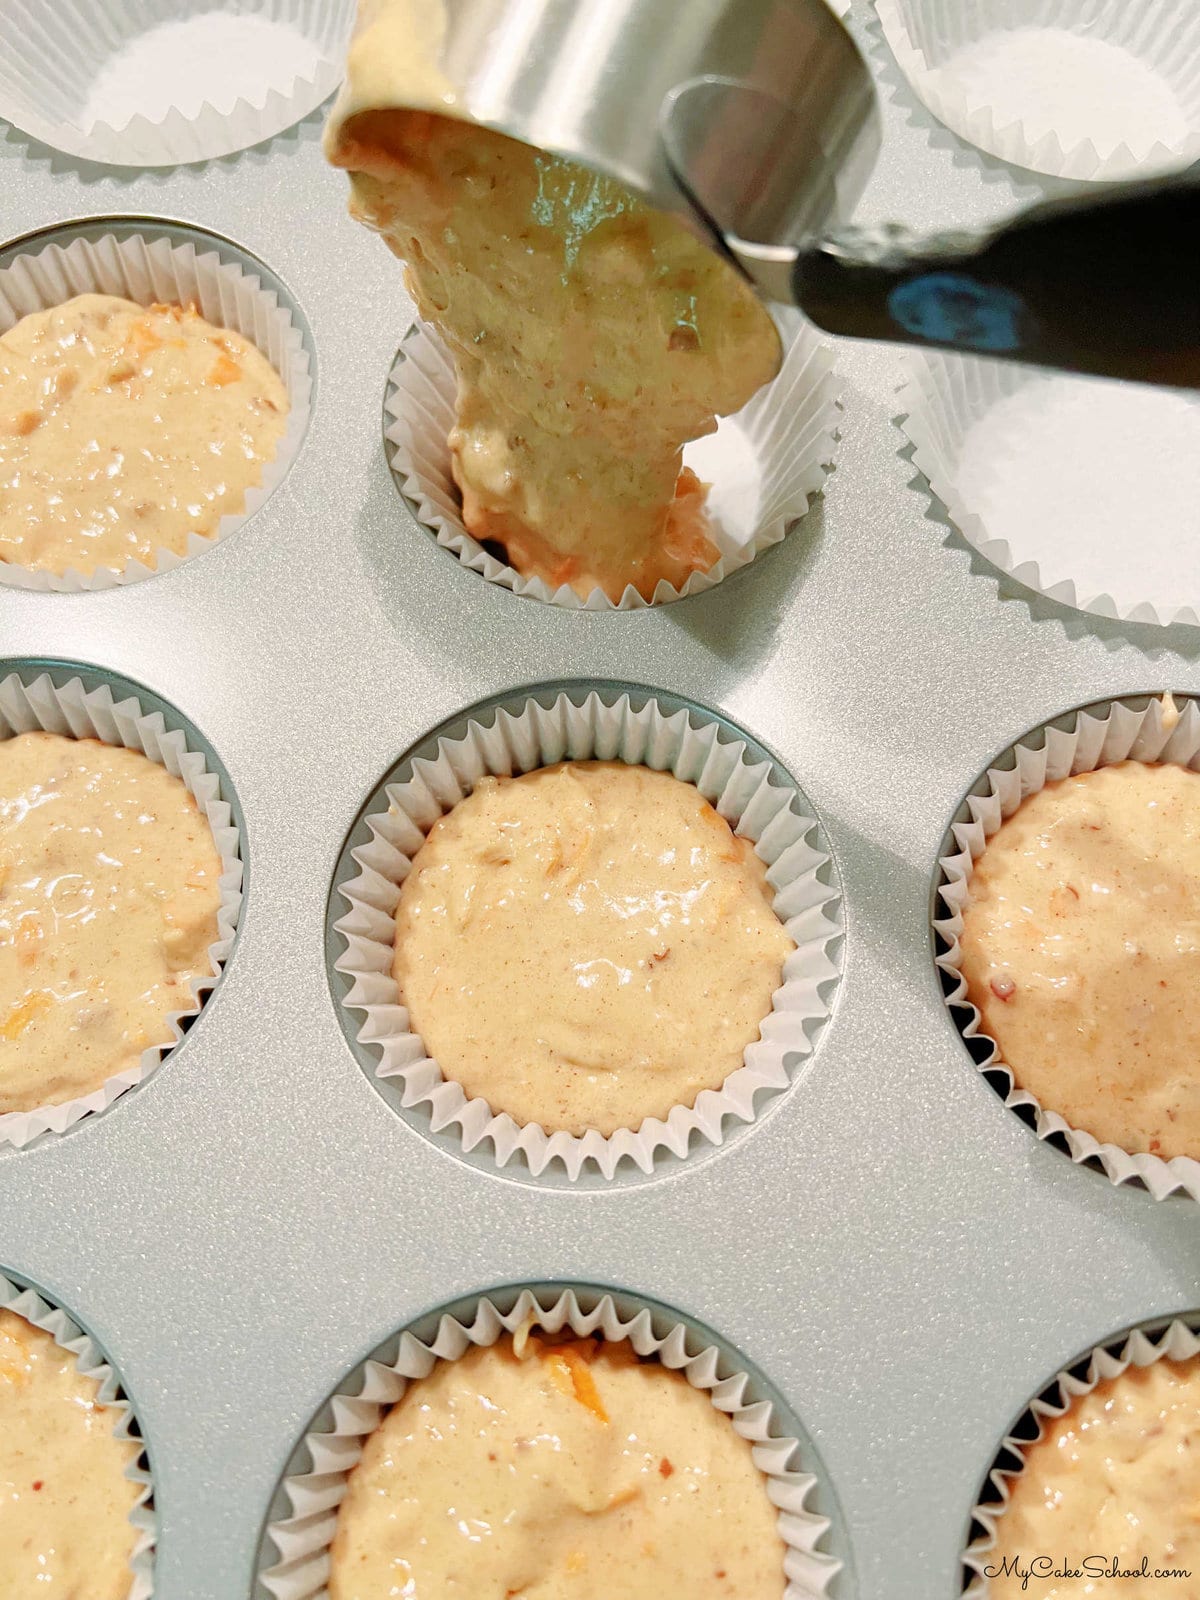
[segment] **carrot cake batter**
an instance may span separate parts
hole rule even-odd
[[[517,1121],[580,1134],[591,1128],[606,1134],[693,1104],[701,1089],[719,1088],[757,1038],[793,943],[774,912],[764,864],[694,787],[667,774],[617,762],[560,763],[514,779],[488,778],[433,827],[402,887],[396,914],[395,977],[412,1026],[445,1075]]]
[[[1011,1481],[1009,1508],[997,1520],[997,1548],[986,1555],[989,1600],[1026,1600],[1035,1591],[1040,1600],[1124,1600],[1141,1590],[1158,1599],[1196,1600],[1200,1593],[1200,1363],[1163,1360],[1143,1369],[1133,1368],[1076,1400],[1064,1417],[1047,1423],[1042,1439],[1024,1450],[1025,1470]],[[1082,1573],[1082,1577],[1034,1577],[1025,1588],[1015,1563],[1028,1572],[1032,1559],[1052,1551],[1054,1568]],[[1191,1581],[1172,1578],[1156,1586],[1152,1574],[1173,1569],[1191,1571]],[[1145,1558],[1152,1581],[1138,1582],[1118,1574],[1139,1572]]]
[[[330,1574],[330,1600],[453,1600],[651,1600],[664,1594],[696,1600],[782,1600],[786,1583],[777,1517],[748,1445],[704,1394],[656,1361],[640,1361],[627,1344],[519,1336],[438,1364],[428,1377],[413,1383],[368,1441],[339,1510]]]
[[[190,979],[211,973],[208,948],[218,937],[220,859],[210,827],[181,780],[138,751],[35,731],[0,742],[0,1113],[22,1111],[88,1094],[118,1072],[134,1066],[146,1047],[172,1042],[166,1016],[193,1006]]]
[[[113,1436],[119,1413],[97,1401],[97,1382],[79,1373],[75,1360],[47,1333],[10,1310],[0,1309],[0,1600],[128,1600],[133,1578],[130,1568],[137,1533],[129,1521],[139,1490],[124,1474],[137,1455],[137,1444]]]
[[[0,337],[0,560],[59,575],[71,568],[89,577],[98,566],[120,570],[132,559],[153,567],[160,550],[184,554],[190,534],[213,538],[223,515],[240,512],[284,434],[289,403],[282,379],[254,345],[235,331],[212,326],[191,309],[159,305],[145,307],[107,295],[87,294],[26,317]]]
[[[1052,783],[1025,801],[989,842],[972,873],[961,938],[962,969],[970,997],[1017,1083],[1074,1126],[1130,1152],[1200,1157],[1200,894],[1200,775],[1181,767],[1128,761]]]
[[[467,529],[479,539],[497,541],[517,571],[586,596],[598,587],[615,602],[630,584],[648,599],[661,579],[677,587],[719,561],[704,511],[704,488],[680,462],[684,443],[713,431],[716,417],[736,411],[779,369],[780,341],[769,316],[737,273],[675,220],[655,211],[610,178],[456,118],[452,98],[436,67],[442,11],[427,0],[363,0],[343,91],[326,134],[328,159],[352,173],[352,214],[376,230],[407,265],[407,280],[422,317],[439,327],[453,357],[458,379],[457,421],[448,442]]]

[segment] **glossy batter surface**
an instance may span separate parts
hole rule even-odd
[[[1131,1152],[1200,1156],[1200,789],[1200,775],[1178,767],[1127,762],[1051,784],[1023,804],[989,842],[972,875],[962,934],[962,968],[972,1000],[1018,1083],[1075,1127]]]
[[[172,1041],[167,1015],[193,1006],[189,980],[212,971],[207,949],[218,937],[220,859],[211,830],[182,781],[134,750],[38,732],[0,741],[0,1113],[31,1109],[86,1094],[135,1062],[148,1046]]]
[[[621,185],[580,166],[451,117],[388,108],[390,103],[438,102],[437,27],[410,19],[413,0],[377,0],[361,8],[360,32],[350,52],[348,82],[326,137],[329,158],[353,174],[352,213],[378,231],[408,266],[408,282],[422,316],[442,330],[458,374],[457,424],[449,441],[467,529],[501,545],[517,570],[586,596],[598,587],[616,601],[630,583],[648,598],[661,578],[677,586],[720,559],[707,531],[701,484],[681,466],[682,445],[713,430],[716,416],[737,411],[779,368],[779,339],[771,319],[739,276],[676,221],[643,204]]]
[[[129,1566],[137,1535],[129,1520],[139,1491],[123,1474],[138,1454],[136,1444],[113,1437],[119,1412],[96,1402],[97,1383],[79,1373],[74,1359],[45,1332],[9,1310],[0,1310],[0,1600],[127,1600],[133,1579]]]
[[[1162,1360],[1144,1369],[1133,1368],[1077,1400],[1063,1417],[1050,1423],[1042,1439],[1025,1451],[1026,1469],[1012,1481],[1010,1507],[997,1521],[997,1549],[987,1555],[990,1600],[1085,1600],[1127,1600],[1130,1594],[1144,1593],[1155,1600],[1195,1600],[1200,1594],[1200,1363]],[[1052,1569],[1080,1575],[1057,1578],[1034,1567],[1026,1588],[1019,1568],[1028,1571],[1036,1557],[1052,1556]],[[1190,1571],[1190,1578],[1154,1578],[1154,1573]],[[1144,1558],[1150,1573],[1137,1579],[1119,1575],[1139,1572]]]
[[[87,294],[27,316],[0,338],[0,560],[60,575],[72,568],[88,576],[99,566],[120,569],[133,558],[152,566],[160,549],[183,555],[190,533],[212,538],[223,515],[240,512],[284,434],[289,403],[283,381],[257,347],[236,332],[210,325],[193,310],[158,305],[147,308],[116,297]]]
[[[330,1600],[657,1600],[666,1595],[698,1600],[782,1600],[784,1548],[774,1510],[748,1447],[706,1396],[657,1362],[639,1362],[628,1345],[581,1341],[560,1345],[530,1337],[519,1360],[509,1339],[436,1366],[430,1376],[412,1384],[367,1443],[341,1506],[332,1553]]]
[[[703,1088],[718,1088],[738,1067],[769,1011],[793,942],[774,913],[764,865],[695,788],[667,774],[618,763],[563,763],[513,779],[488,778],[433,827],[402,887],[396,914],[395,976],[414,1030],[446,1076],[518,1120],[578,1134],[592,1128],[606,1134],[692,1103]]]

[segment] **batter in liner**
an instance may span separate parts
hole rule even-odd
[[[1044,1425],[1044,1436],[1024,1451],[1025,1470],[1011,1482],[1009,1507],[997,1522],[997,1548],[986,1555],[990,1600],[1026,1600],[1033,1591],[1043,1600],[1127,1600],[1131,1592],[1193,1600],[1200,1594],[1200,1362],[1161,1360],[1143,1369],[1134,1367],[1074,1401],[1067,1414]],[[1083,1578],[1031,1578],[1027,1588],[1011,1564],[1018,1563],[1027,1571],[1032,1557],[1052,1551],[1056,1568],[1084,1572]],[[1139,1571],[1144,1557],[1150,1570],[1187,1569],[1192,1580],[1137,1581],[1104,1573]]]
[[[130,1565],[137,1535],[129,1519],[139,1490],[124,1474],[139,1453],[136,1443],[113,1436],[119,1412],[97,1402],[98,1383],[79,1372],[74,1358],[48,1334],[12,1311],[0,1308],[0,1600],[128,1600],[133,1578]]]
[[[167,1014],[193,1008],[190,980],[212,972],[208,950],[218,937],[220,858],[208,823],[182,781],[137,751],[35,731],[0,742],[0,1113],[25,1110],[85,1095],[136,1062],[148,1046],[172,1042]]]
[[[411,1025],[445,1075],[517,1121],[580,1134],[592,1128],[606,1134],[693,1104],[700,1090],[719,1088],[758,1037],[794,943],[776,916],[763,862],[694,788],[666,773],[619,763],[583,762],[554,765],[514,779],[488,778],[433,827],[402,887],[396,914],[395,976]]]
[[[963,922],[961,964],[969,995],[1016,1082],[1075,1127],[1133,1153],[1200,1156],[1200,858],[1200,776],[1184,768],[1127,761],[1046,785],[1001,826],[974,867]]]
[[[777,1517],[748,1446],[705,1394],[656,1361],[639,1361],[628,1344],[589,1340],[560,1342],[520,1335],[489,1348],[472,1348],[458,1361],[440,1361],[428,1377],[413,1383],[368,1441],[339,1511],[331,1562],[330,1600],[454,1600],[655,1600],[663,1594],[697,1600],[782,1600],[786,1583]]]
[[[778,369],[781,346],[772,320],[737,273],[675,220],[650,208],[613,180],[454,117],[453,101],[436,68],[442,11],[428,0],[365,0],[325,146],[331,162],[351,170],[353,214],[380,233],[407,265],[407,281],[422,316],[442,331],[458,376],[457,419],[449,447],[468,532],[501,545],[515,569],[586,596],[597,588],[616,601],[630,584],[648,599],[661,579],[677,587],[719,560],[704,513],[704,488],[682,465],[682,445],[715,429],[715,417],[739,410]]]
[[[26,317],[0,338],[0,560],[59,575],[71,568],[90,577],[98,566],[120,570],[132,559],[153,567],[161,550],[184,555],[190,534],[212,538],[223,515],[242,511],[248,489],[258,485],[283,436],[290,402],[280,376],[253,344],[236,332],[208,324],[192,309],[160,305],[147,308],[116,297],[89,293]]]

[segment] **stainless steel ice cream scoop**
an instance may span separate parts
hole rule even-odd
[[[737,263],[766,298],[793,302],[822,327],[839,334],[984,353],[1077,371],[1200,387],[1200,189],[1169,180],[1117,187],[1036,209],[993,235],[916,241],[897,228],[862,234],[844,227],[864,188],[880,144],[879,112],[871,75],[850,35],[822,0],[431,0],[365,0],[358,66],[375,91],[341,107],[343,118],[367,107],[417,106],[470,120],[609,173],[662,210],[672,212]],[[388,31],[378,50],[403,48],[407,17],[414,49],[430,55],[429,70],[396,77],[403,91],[388,99],[388,70],[371,58],[369,24],[386,10]]]

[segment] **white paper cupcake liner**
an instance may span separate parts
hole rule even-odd
[[[1003,821],[1013,815],[1023,801],[1053,781],[1130,759],[1151,763],[1172,763],[1200,771],[1200,711],[1195,700],[1179,698],[1177,722],[1175,704],[1133,695],[1073,712],[1026,735],[989,767],[968,796],[949,832],[953,846],[939,858],[933,926],[942,943],[937,947],[936,964],[949,981],[944,998],[965,1040],[980,1040],[988,1052],[976,1064],[983,1075],[1000,1074],[1008,1084],[1005,1105],[1032,1113],[1038,1138],[1062,1137],[1074,1163],[1097,1162],[1115,1186],[1137,1178],[1157,1201],[1178,1190],[1200,1201],[1200,1160],[1186,1156],[1164,1160],[1150,1153],[1130,1153],[1071,1126],[1061,1115],[1015,1084],[994,1040],[983,1030],[981,1014],[970,1002],[961,969],[960,939],[974,866]]]
[[[1162,626],[1200,623],[1200,400],[1176,391],[1054,375],[980,358],[921,354],[908,357],[909,378],[900,394],[907,413],[901,425],[914,447],[913,460],[963,536],[980,554],[1018,583],[1066,606],[1110,618]]]
[[[145,1461],[145,1449],[130,1403],[99,1345],[60,1308],[50,1303],[34,1290],[0,1272],[0,1309],[11,1311],[50,1335],[62,1349],[74,1358],[80,1374],[98,1382],[97,1401],[122,1414],[113,1429],[116,1439],[131,1439],[139,1445],[139,1454],[132,1459],[123,1475],[138,1488],[138,1498],[129,1516],[137,1535],[130,1562],[130,1586],[127,1600],[149,1600],[154,1590],[154,1560],[157,1530],[152,1498],[152,1479]]]
[[[681,1371],[694,1388],[707,1393],[738,1434],[751,1443],[754,1462],[766,1480],[763,1488],[778,1511],[778,1531],[785,1545],[786,1600],[820,1600],[842,1563],[820,1547],[830,1523],[806,1505],[818,1479],[795,1463],[801,1447],[796,1439],[778,1436],[774,1408],[769,1400],[753,1398],[754,1382],[746,1372],[734,1369],[716,1346],[704,1346],[700,1335],[659,1308],[622,1315],[611,1293],[576,1287],[538,1295],[524,1288],[506,1313],[491,1298],[480,1296],[468,1321],[442,1315],[434,1338],[425,1343],[405,1329],[360,1364],[327,1403],[292,1458],[264,1534],[259,1584],[275,1600],[326,1600],[329,1571],[329,1551],[350,1472],[359,1461],[365,1441],[404,1394],[410,1382],[427,1376],[439,1360],[457,1360],[474,1346],[489,1346],[536,1318],[536,1326],[554,1335],[568,1328],[581,1338],[598,1332],[611,1341],[628,1340],[639,1356],[657,1358],[667,1369]]]
[[[705,592],[781,540],[807,510],[810,497],[820,490],[833,459],[838,414],[838,381],[833,370],[833,353],[809,324],[783,311],[776,312],[785,350],[780,373],[732,417],[720,419],[716,433],[686,446],[683,461],[711,486],[708,498],[712,539],[722,557],[710,571],[693,573],[680,589],[660,580],[649,602],[630,584],[616,603],[596,588],[585,600],[566,584],[554,590],[541,578],[525,577],[492,555],[464,529],[459,492],[452,476],[448,437],[455,416],[456,380],[450,354],[432,326],[417,322],[403,343],[389,375],[385,404],[385,439],[393,474],[419,521],[469,569],[521,596],[575,610],[634,610]]]
[[[626,693],[560,692],[547,708],[530,695],[518,713],[496,708],[469,722],[461,738],[439,740],[436,760],[414,759],[410,781],[389,783],[365,818],[371,840],[350,852],[359,872],[335,888],[350,909],[333,924],[347,946],[334,967],[351,981],[342,1005],[362,1017],[355,1035],[370,1057],[376,1079],[398,1086],[405,1114],[424,1133],[449,1130],[465,1153],[489,1146],[497,1166],[524,1165],[535,1178],[557,1163],[573,1183],[588,1169],[611,1181],[624,1161],[648,1175],[660,1156],[686,1157],[693,1142],[721,1145],[727,1121],[752,1123],[762,1101],[787,1089],[799,1064],[811,1054],[839,975],[840,906],[831,860],[796,790],[773,781],[772,768],[697,710],[668,713],[652,698],[637,710]],[[694,784],[767,864],[774,908],[797,947],[788,957],[760,1038],[745,1050],[745,1063],[717,1090],[703,1090],[692,1107],[675,1106],[666,1119],[652,1118],[612,1134],[548,1132],[536,1123],[520,1124],[444,1077],[410,1026],[392,973],[395,934],[394,911],[413,857],[436,820],[467,795],[481,776],[521,773],[564,760],[594,759],[649,766]]]
[[[57,686],[47,672],[12,672],[0,680],[0,740],[37,730],[78,738],[92,738],[142,753],[182,780],[208,821],[220,858],[218,938],[209,948],[210,975],[192,981],[193,1004],[164,1018],[162,1043],[144,1051],[136,1064],[113,1076],[90,1094],[33,1109],[0,1114],[0,1144],[23,1148],[45,1135],[59,1135],[88,1115],[102,1112],[133,1087],[146,1080],[184,1035],[180,1021],[197,1015],[217,982],[231,950],[241,910],[243,868],[240,839],[229,803],[220,797],[220,778],[208,769],[204,755],[189,748],[184,732],[168,729],[160,712],[147,713],[134,696],[117,700],[107,685],[88,691],[77,676]]]
[[[946,154],[954,168],[975,171],[984,183],[999,187],[1005,192],[996,202],[1006,210],[1034,205],[1042,201],[1076,193],[1080,187],[1076,182],[1008,164],[975,144],[964,140],[937,118],[922,98],[917,94],[887,40],[878,14],[870,11],[864,20],[861,40],[880,96],[894,103],[907,124],[922,135],[930,149]]]
[[[964,1591],[967,1600],[986,1600],[991,1588],[986,1572],[997,1541],[997,1528],[1010,1503],[1013,1482],[1025,1468],[1025,1452],[1044,1437],[1044,1421],[1064,1416],[1075,1402],[1093,1391],[1099,1384],[1122,1376],[1130,1367],[1146,1368],[1163,1359],[1190,1360],[1200,1353],[1200,1341],[1186,1320],[1176,1319],[1150,1330],[1139,1329],[1097,1346],[1086,1355],[1059,1371],[1038,1397],[1032,1400],[1016,1427],[1029,1418],[1036,1430],[1033,1439],[1014,1429],[1003,1440],[995,1463],[985,1481],[997,1498],[982,1499],[972,1510],[971,1519],[982,1530],[964,1553],[963,1564],[972,1575]],[[1055,1556],[1071,1556],[1074,1552],[1054,1551]]]
[[[346,43],[354,14],[354,0],[106,0],[105,4],[70,4],[63,0],[22,0],[0,9],[0,115],[53,148],[93,162],[140,167],[166,166],[226,156],[283,132],[321,104],[340,82]]]
[[[31,241],[29,250],[15,255],[0,270],[0,335],[24,316],[60,304],[80,294],[94,292],[124,297],[140,304],[194,302],[206,321],[237,331],[254,343],[283,379],[291,402],[285,432],[274,457],[264,465],[261,483],[247,492],[243,511],[222,517],[213,539],[191,534],[182,556],[160,548],[152,566],[131,559],[120,570],[100,566],[88,575],[71,568],[59,575],[0,560],[0,583],[40,591],[73,592],[99,590],[138,581],[171,569],[214,546],[252,516],[282,480],[298,452],[309,421],[313,384],[298,309],[282,300],[279,292],[244,266],[218,239],[200,230],[180,244],[157,234],[149,218],[146,231],[129,235],[126,230],[96,238],[73,235],[70,224],[61,231],[65,243]]]
[[[1181,0],[1027,0],[875,0],[880,25],[901,70],[929,111],[956,134],[1006,163],[1066,179],[1108,181],[1183,168],[1200,157],[1200,12]]]

